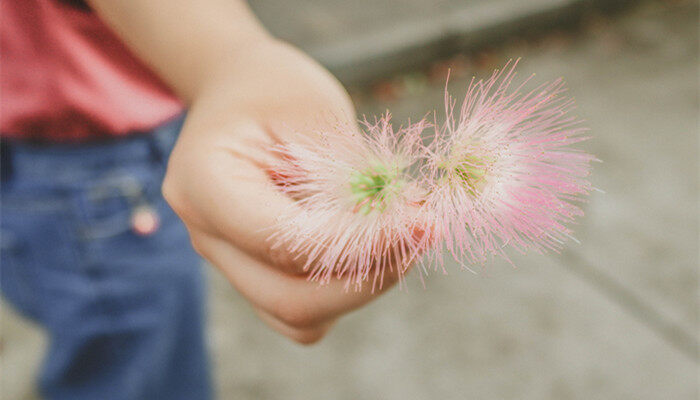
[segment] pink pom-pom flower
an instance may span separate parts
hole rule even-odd
[[[281,162],[273,167],[273,180],[285,192],[296,200],[296,208],[280,218],[280,225],[271,239],[279,245],[286,245],[292,253],[305,255],[305,270],[309,270],[309,279],[326,283],[334,277],[346,277],[348,287],[361,288],[363,282],[371,280],[373,288],[381,287],[386,270],[397,273],[400,279],[411,261],[419,256],[424,230],[417,221],[417,208],[425,194],[409,174],[409,169],[421,159],[420,133],[424,128],[423,122],[401,129],[400,135],[393,131],[388,115],[372,123],[365,122],[366,135],[348,134],[355,130],[339,127],[334,132],[319,132],[320,140],[280,143],[271,150]]]
[[[496,70],[489,79],[471,82],[459,112],[455,112],[456,102],[446,93],[446,123],[438,128],[429,149],[429,155],[423,169],[429,189],[424,205],[434,224],[434,229],[445,249],[462,264],[483,262],[495,254],[508,258],[503,249],[508,245],[520,251],[531,249],[539,252],[558,249],[564,240],[572,236],[566,225],[584,213],[576,203],[592,189],[587,178],[594,157],[570,146],[586,139],[580,120],[570,114],[574,102],[561,95],[565,90],[561,80],[543,84],[525,93],[520,92],[524,83],[513,89],[516,62],[507,64],[501,71]]]
[[[324,283],[335,277],[347,278],[347,287],[361,288],[364,282],[371,281],[373,288],[381,287],[385,273],[390,270],[402,278],[410,263],[430,251],[434,256],[425,258],[442,266],[444,249],[466,268],[469,264],[482,263],[494,256],[508,257],[504,249],[509,245],[520,252],[558,250],[566,239],[572,238],[568,225],[583,214],[579,204],[592,189],[587,179],[595,157],[571,146],[586,139],[580,119],[570,114],[574,102],[563,95],[565,89],[561,79],[523,93],[525,82],[514,88],[515,61],[485,80],[472,80],[460,108],[456,110],[456,102],[445,92],[446,123],[432,125],[436,134],[425,145],[420,135],[429,125],[424,120],[394,131],[388,115],[371,123],[364,122],[366,135],[351,134],[353,128],[339,127],[334,132],[319,132],[317,140],[283,142],[271,148],[278,162],[270,168],[273,180],[283,191],[296,200],[295,207],[280,217],[280,225],[271,239],[293,253],[304,255],[309,278]]]

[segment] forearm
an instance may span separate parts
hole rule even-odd
[[[186,0],[124,0],[120,1],[102,0],[88,0],[95,10],[132,50],[167,82],[185,102],[192,103],[207,88],[217,85],[216,81],[242,66],[241,60],[246,60],[248,53],[274,40],[262,26],[244,1],[238,0],[203,0],[195,4]]]
[[[284,110],[304,107],[320,115],[326,110],[343,111],[344,118],[354,120],[354,110],[342,86],[326,71],[300,51],[273,38],[262,26],[243,0],[203,0],[195,4],[186,0],[122,0],[117,2],[109,0],[90,0],[93,7],[141,59],[150,65],[179,95],[188,105],[190,111],[184,132],[218,129],[224,124],[234,121],[236,116],[263,120],[272,115],[292,126],[295,118],[308,123],[306,115],[286,115]],[[327,101],[328,97],[339,100],[334,104]]]

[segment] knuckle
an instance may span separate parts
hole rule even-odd
[[[190,240],[192,248],[199,254],[203,256],[204,256],[205,251],[204,249],[204,245],[202,239],[196,235],[190,235]]]
[[[308,328],[317,325],[321,322],[319,314],[311,310],[306,306],[298,302],[290,301],[287,299],[283,301],[278,308],[276,315],[283,323],[293,328],[300,329]]]
[[[284,272],[291,274],[298,274],[303,273],[303,267],[295,257],[295,256],[288,251],[285,246],[279,245],[272,245],[268,251],[271,261],[276,267]]]
[[[188,197],[187,192],[176,178],[172,178],[171,175],[166,175],[162,184],[161,185],[161,191],[165,200],[175,213],[185,222],[202,222],[196,210],[195,204]]]
[[[165,200],[176,212],[181,209],[183,204],[182,197],[178,188],[170,174],[166,174],[166,176],[161,186],[161,191]]]
[[[315,344],[319,342],[327,334],[326,330],[322,329],[311,329],[307,330],[299,330],[289,334],[288,337],[295,342],[299,344],[307,346]]]

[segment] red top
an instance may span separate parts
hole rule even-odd
[[[3,136],[34,140],[73,141],[99,137],[125,135],[131,132],[150,129],[181,112],[184,106],[171,91],[145,66],[131,54],[114,34],[89,9],[53,0],[1,0],[0,5],[0,61],[0,132]]]

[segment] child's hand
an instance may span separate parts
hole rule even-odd
[[[171,157],[163,190],[168,201],[188,227],[193,245],[200,254],[223,272],[233,285],[247,298],[263,320],[279,332],[301,343],[311,343],[320,339],[339,316],[361,306],[376,297],[380,291],[371,292],[371,285],[366,285],[361,292],[344,291],[345,280],[334,280],[328,285],[320,288],[317,282],[308,282],[302,270],[304,254],[289,254],[285,247],[272,248],[272,242],[267,240],[281,212],[287,207],[294,207],[294,201],[275,187],[265,169],[266,154],[261,145],[272,143],[273,138],[290,139],[298,131],[312,138],[317,131],[330,131],[339,123],[355,129],[354,110],[347,94],[340,84],[321,67],[294,48],[273,41],[252,49],[227,71],[223,71],[217,87],[206,90],[194,102],[177,145]],[[393,273],[387,272],[383,289],[390,287],[397,279]]]
[[[271,141],[271,137],[290,138],[293,131],[308,133],[329,128],[339,121],[354,129],[355,114],[346,92],[328,72],[297,50],[274,40],[257,21],[243,0],[203,0],[195,4],[187,0],[90,0],[90,4],[127,44],[163,78],[191,106],[184,128],[171,157],[163,189],[166,198],[188,227],[194,245],[198,252],[224,273],[235,287],[246,297],[264,320],[275,329],[298,342],[309,343],[319,340],[338,316],[366,303],[377,296],[368,284],[362,292],[346,292],[340,280],[319,289],[317,283],[307,282],[300,270],[304,255],[289,255],[283,247],[273,249],[267,240],[281,211],[294,202],[275,187],[260,162],[266,157],[259,144]],[[386,276],[383,288],[391,287],[391,276]]]

